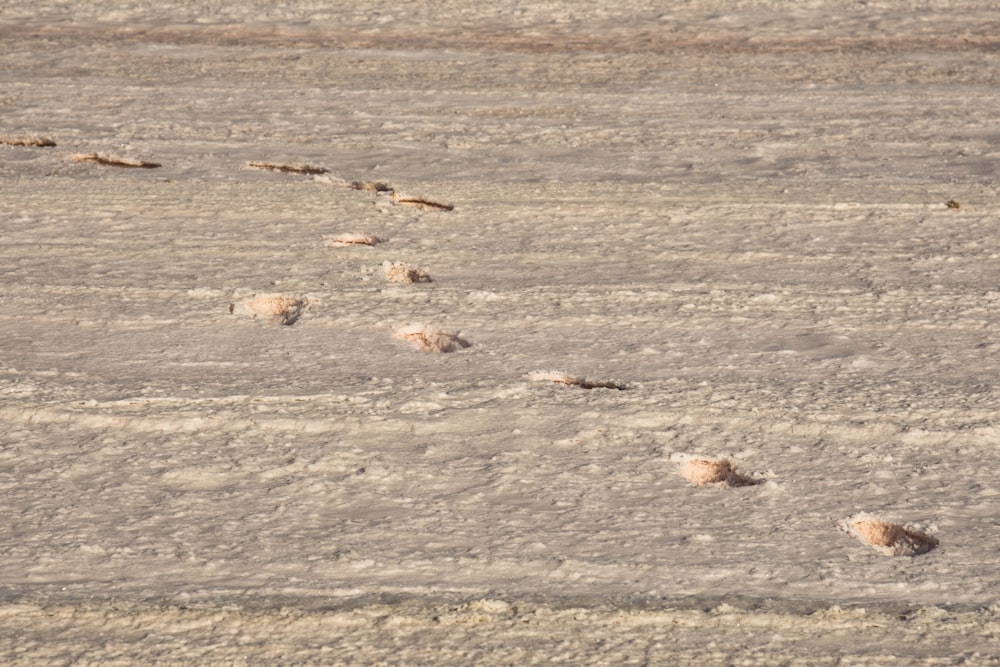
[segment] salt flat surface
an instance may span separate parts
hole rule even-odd
[[[538,664],[561,660],[576,664],[955,664],[996,664],[1000,583],[996,456],[998,408],[1000,93],[1000,20],[988,2],[693,2],[665,9],[657,3],[367,3],[354,9],[309,2],[85,4],[11,1],[0,8],[0,485],[0,650],[5,664]],[[934,539],[935,547],[917,556],[890,557],[850,535],[843,522],[862,512]],[[696,486],[680,474],[695,457],[728,460],[748,483]],[[386,268],[399,261],[429,280],[390,282]]]

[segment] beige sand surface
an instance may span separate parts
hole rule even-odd
[[[7,0],[0,7],[0,664],[867,664],[997,664],[1000,533],[996,457],[1000,328],[1000,16],[989,2],[513,2],[326,3],[85,2]],[[886,555],[841,529],[861,512],[935,540],[935,548],[915,556]],[[687,460],[728,460],[757,484],[695,486],[678,473]],[[426,354],[394,336],[416,324],[466,340],[447,354]],[[429,268],[434,282],[390,283],[385,263]],[[540,368],[579,382],[532,380]]]

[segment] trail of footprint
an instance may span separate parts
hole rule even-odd
[[[915,528],[883,520],[865,513],[860,513],[841,522],[841,528],[856,539],[889,556],[914,556],[926,553],[938,545],[938,540]],[[679,473],[692,485],[703,487],[736,488],[759,485],[764,481],[741,473],[729,459],[694,456],[681,463]],[[869,353],[869,349],[844,337],[818,333],[807,333],[765,348],[774,351],[790,351],[818,359],[833,359]],[[281,295],[261,295],[239,304],[232,304],[229,311],[255,318],[262,317],[288,325],[293,324],[308,306],[307,301]],[[415,349],[430,353],[450,353],[469,347],[470,343],[459,336],[419,324],[396,330],[395,337],[411,344]],[[424,198],[400,195],[387,183],[380,181],[355,181],[346,186],[356,190],[377,193],[389,193],[394,203],[434,211],[451,211],[455,206]],[[544,381],[587,389],[604,388],[625,391],[627,384],[609,380],[596,381],[558,371],[534,371],[527,376],[534,381]],[[432,282],[426,271],[400,262],[385,261],[382,266],[387,280],[396,283],[415,283]],[[250,167],[286,173],[316,175],[328,173],[328,169],[306,165],[251,162]],[[378,236],[352,233],[335,236],[327,242],[334,247],[362,245],[373,246],[384,241]],[[119,166],[160,166],[93,154],[75,159]],[[55,143],[30,143],[0,137],[0,144],[48,146]],[[959,208],[959,204],[949,201],[948,207]]]
[[[887,556],[915,556],[927,553],[940,544],[937,539],[912,526],[906,526],[881,519],[864,511],[841,521],[840,527],[851,536],[868,545]]]
[[[842,521],[839,527],[853,537],[888,556],[914,556],[924,554],[938,546],[939,540],[914,527],[891,522],[863,512]],[[724,458],[691,457],[681,464],[679,472],[691,485],[735,488],[758,485],[764,481],[740,473],[732,462]],[[254,319],[261,319],[284,325],[293,325],[310,306],[307,299],[277,294],[262,294],[229,306],[230,313]],[[812,333],[799,336],[770,347],[774,351],[792,351],[819,359],[837,358],[866,353],[867,349],[843,337]],[[421,351],[432,353],[450,353],[470,347],[471,343],[454,334],[416,324],[395,331],[394,336]],[[393,203],[436,211],[452,211],[455,206],[424,198],[399,195],[389,184],[378,181],[352,182],[349,187],[356,190],[390,194]],[[545,381],[587,389],[603,388],[625,390],[627,385],[612,380],[595,381],[557,371],[536,371],[529,374],[531,381]],[[162,164],[135,159],[91,153],[72,156],[75,161],[127,168],[158,168]],[[382,263],[387,280],[399,283],[431,282],[430,276],[420,269],[398,262],[387,262]],[[264,162],[249,162],[253,168],[292,174],[319,175],[329,173],[326,168],[302,164],[280,164]],[[328,241],[331,246],[377,245],[385,240],[374,235],[341,234]],[[36,136],[14,137],[0,135],[0,144],[27,147],[52,147],[57,144],[49,138]],[[959,208],[958,204],[951,200],[946,204],[951,208]]]

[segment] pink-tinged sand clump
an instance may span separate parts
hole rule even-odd
[[[738,472],[734,464],[725,458],[713,459],[701,457],[694,457],[684,462],[680,468],[681,475],[695,486],[717,486],[726,488],[752,486],[757,484],[757,481]]]
[[[939,541],[935,538],[914,527],[887,521],[863,512],[846,519],[840,526],[850,535],[887,556],[914,556],[927,553],[938,545]]]
[[[309,303],[307,299],[277,294],[254,295],[255,296],[242,302],[231,304],[229,308],[230,313],[253,319],[261,319],[284,325],[294,324],[308,308]]]
[[[397,330],[394,335],[398,339],[408,342],[417,350],[432,353],[448,353],[457,351],[472,346],[469,342],[459,337],[458,333],[452,334],[425,326],[421,324],[415,324]]]

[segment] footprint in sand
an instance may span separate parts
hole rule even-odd
[[[391,196],[393,202],[397,204],[415,207],[425,210],[438,211],[450,211],[454,210],[454,205],[443,203],[420,197],[414,197],[403,195],[393,192]]]
[[[329,173],[327,168],[302,164],[283,164],[255,161],[248,163],[248,166],[258,169],[287,173],[307,175],[317,175]]]
[[[55,147],[57,143],[50,138],[34,135],[20,136],[0,135],[0,144],[21,147]]]
[[[379,181],[355,181],[350,184],[349,188],[356,190],[380,193],[381,192],[393,192],[393,188],[387,183]]]
[[[469,342],[461,338],[456,334],[448,333],[419,324],[415,324],[400,329],[395,332],[394,337],[409,343],[417,350],[432,353],[448,353],[457,351],[472,346]]]
[[[242,302],[230,304],[229,309],[230,313],[253,319],[259,319],[283,325],[293,325],[308,308],[309,303],[307,299],[281,295],[264,295],[255,295],[255,296]]]
[[[722,488],[734,488],[758,485],[762,481],[747,476],[737,471],[736,467],[732,462],[725,458],[692,457],[681,464],[679,473],[694,486],[714,486]]]
[[[386,278],[389,282],[405,284],[412,283],[430,283],[432,280],[428,273],[423,270],[401,262],[394,262],[384,261],[382,267]]]
[[[77,162],[87,162],[94,163],[105,166],[112,166],[122,168],[135,168],[150,169],[162,167],[160,163],[109,155],[103,155],[99,153],[89,153],[87,154],[79,154],[73,156],[73,160]]]
[[[587,389],[604,388],[620,390],[624,390],[629,389],[627,385],[623,383],[611,380],[592,380],[579,376],[575,376],[558,371],[543,371],[539,370],[528,374],[528,380],[543,382],[545,381]]]
[[[851,536],[868,545],[887,556],[913,556],[925,554],[937,546],[940,542],[935,538],[914,527],[887,521],[870,514],[863,512],[846,519],[840,523],[840,527]]]
[[[369,235],[353,233],[344,233],[328,239],[327,244],[333,247],[364,246],[374,246],[384,242],[386,239],[373,235]]]

